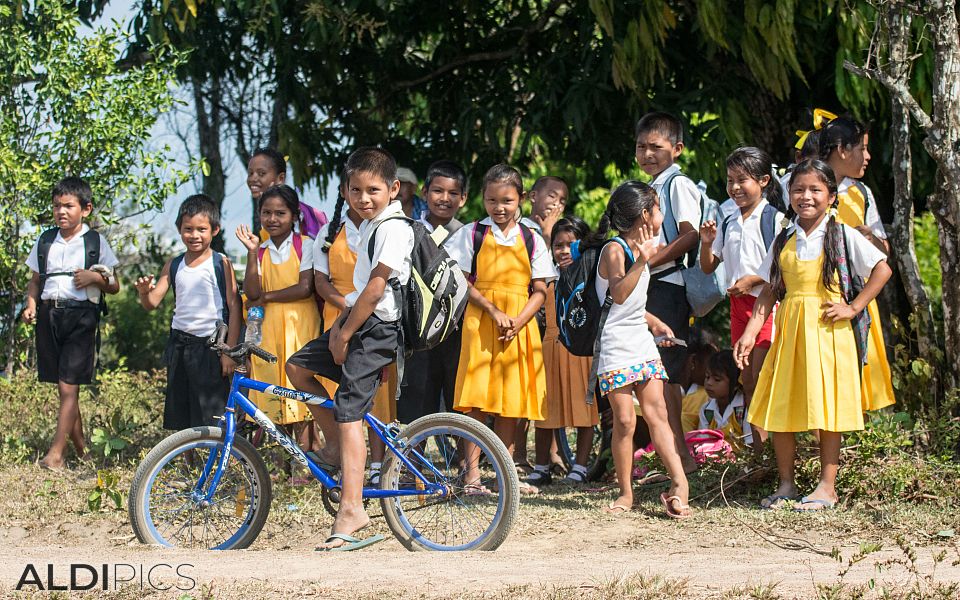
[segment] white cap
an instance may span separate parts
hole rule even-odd
[[[418,180],[416,174],[410,169],[406,167],[398,167],[397,172],[397,177],[400,182],[405,182],[410,183],[414,185],[418,185]]]

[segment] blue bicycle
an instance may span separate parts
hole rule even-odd
[[[128,509],[133,529],[140,542],[175,547],[218,549],[242,549],[251,545],[264,527],[272,502],[271,480],[265,463],[255,447],[237,433],[237,422],[247,413],[297,461],[306,467],[332,497],[339,491],[339,482],[310,458],[239,391],[249,389],[333,409],[332,400],[247,378],[239,368],[233,379],[221,427],[195,427],[172,434],[155,446],[139,465],[129,493]],[[383,516],[393,534],[408,550],[494,550],[505,541],[519,508],[519,483],[513,459],[497,436],[480,422],[460,414],[440,413],[418,419],[402,430],[395,424],[385,424],[369,414],[364,417],[371,433],[384,441],[388,452],[382,468],[380,488],[363,488],[363,498],[380,499]],[[244,343],[229,349],[224,343],[226,329],[221,327],[208,343],[243,366],[251,354],[274,364],[278,359],[257,346]],[[479,469],[480,479],[465,481],[466,473]]]

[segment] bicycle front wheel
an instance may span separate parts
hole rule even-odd
[[[409,495],[381,499],[384,518],[397,539],[409,550],[494,550],[504,542],[516,517],[519,506],[519,482],[514,463],[505,446],[493,432],[474,419],[454,413],[439,413],[419,418],[401,433],[406,445],[400,452],[428,482],[445,487],[445,495]],[[394,454],[389,454],[383,466],[381,488],[385,490],[418,490],[426,487],[415,473]]]
[[[223,431],[216,427],[197,427],[178,432],[167,437],[149,452],[136,471],[129,495],[128,510],[133,530],[141,542],[172,547],[225,550],[246,548],[256,539],[265,524],[272,500],[271,482],[266,466],[252,445],[242,437],[235,437],[231,453],[215,493],[208,502],[204,497],[207,487],[216,470],[216,462],[223,449]],[[211,465],[203,490],[197,485],[209,461]]]

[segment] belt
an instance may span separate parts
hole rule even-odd
[[[41,304],[45,305],[52,308],[62,309],[69,308],[88,308],[93,309],[98,307],[98,304],[85,300],[77,300],[56,298],[58,299],[51,299],[41,300]]]

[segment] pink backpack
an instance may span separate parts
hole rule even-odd
[[[691,430],[685,434],[685,441],[690,453],[699,465],[711,460],[720,462],[734,459],[733,447],[726,441],[722,431],[714,429]],[[644,448],[638,449],[634,455],[634,461],[639,460],[645,455],[655,451],[652,443]],[[633,476],[638,478],[647,475],[648,468],[637,466],[633,472]]]

